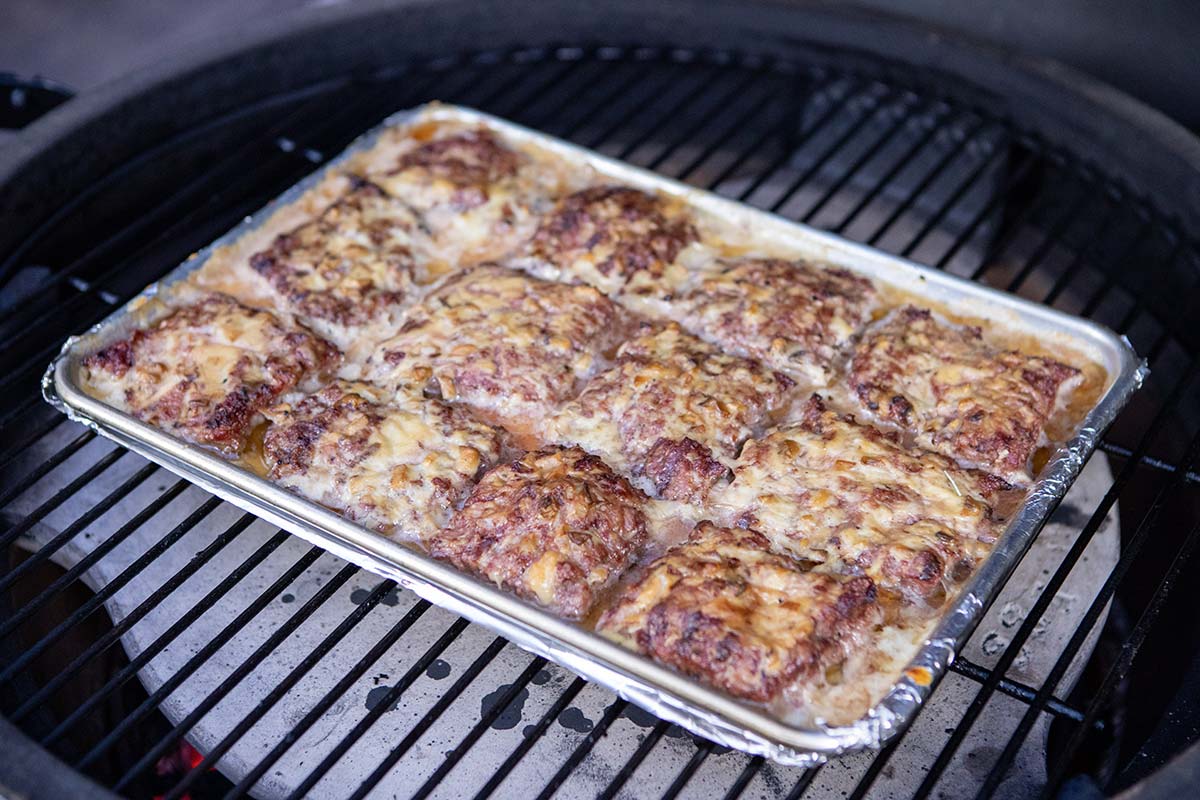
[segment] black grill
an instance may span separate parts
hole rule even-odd
[[[169,133],[159,143],[69,198],[0,261],[7,291],[0,376],[3,573],[0,577],[0,711],[25,734],[102,784],[129,796],[204,797],[255,791],[259,796],[364,796],[374,789],[407,797],[512,794],[821,797],[824,793],[987,794],[1031,780],[1023,753],[1045,761],[1050,791],[1079,771],[1117,787],[1155,729],[1195,658],[1194,587],[1179,585],[1200,534],[1196,315],[1200,254],[1183,222],[1113,178],[1109,170],[1015,125],[997,102],[892,63],[848,67],[832,56],[792,62],[719,51],[619,46],[568,46],[479,53],[330,78]],[[1086,506],[1067,500],[1055,519],[1071,533],[1046,561],[1027,602],[974,658],[962,658],[910,733],[883,750],[808,770],[783,768],[692,737],[490,634],[263,524],[61,417],[41,403],[36,382],[65,336],[86,327],[331,156],[388,112],[433,99],[472,106],[825,229],[1104,323],[1128,336],[1153,367],[1148,384],[1104,439]],[[1077,619],[1034,683],[1021,667],[1063,602]],[[1120,554],[1103,563],[1095,541],[1120,529]],[[1073,569],[1095,577],[1063,592]],[[1050,720],[1049,746],[1030,737]],[[345,700],[367,685],[366,707]],[[1183,747],[1177,738],[1158,757]]]

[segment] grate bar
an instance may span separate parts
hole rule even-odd
[[[881,771],[885,768],[891,757],[904,739],[904,735],[897,735],[884,747],[870,763],[853,790],[846,800],[862,800],[870,790]]]
[[[662,796],[662,800],[673,800],[681,792],[715,747],[714,743],[709,740],[703,740],[697,743],[697,749],[667,789]]]
[[[48,746],[59,739],[73,725],[85,717],[161,652],[185,630],[284,543],[291,537],[281,530],[260,547],[149,645],[140,652],[136,656],[52,730],[40,743],[44,746]]]
[[[230,799],[246,795],[257,781],[274,762],[286,752],[335,704],[337,700],[409,630],[432,605],[427,601],[419,599],[408,611],[355,665],[344,677],[313,706],[299,722],[292,726],[284,736],[258,764],[246,774],[225,797]],[[381,585],[390,588],[396,586],[391,581]]]
[[[625,161],[639,148],[651,140],[661,125],[673,119],[681,112],[688,110],[689,106],[709,93],[713,81],[720,78],[710,66],[704,75],[697,80],[693,77],[694,85],[687,91],[679,95],[673,102],[661,106],[656,104],[651,108],[652,116],[645,114],[647,109],[635,107],[631,112],[621,118],[622,124],[642,111],[642,118],[638,121],[642,131],[630,139],[618,152],[614,158]],[[706,103],[721,108],[724,103],[735,97],[744,89],[753,83],[754,72],[744,76],[721,94],[719,101]],[[698,126],[683,137],[690,138]],[[619,125],[612,132],[623,126]]]
[[[37,642],[0,674],[0,684],[9,681],[14,674],[43,652],[69,630],[100,607],[103,602],[117,593],[148,564],[155,560],[199,521],[221,504],[220,500],[213,497],[143,554]],[[176,486],[156,499],[165,502],[146,507],[101,545],[89,553],[30,602],[4,626],[6,634],[13,630],[59,591],[79,578],[83,573],[167,505],[191,485],[181,480]]]
[[[255,725],[294,686],[379,604],[395,584],[389,580],[377,585],[363,601],[359,604],[265,695],[254,708],[241,719],[225,737],[207,752],[201,760],[179,781],[171,789],[166,796],[166,800],[178,800],[207,769],[215,767],[223,755]],[[348,565],[343,571],[347,580],[358,571],[355,565]],[[366,665],[357,665],[365,670]]]
[[[1105,251],[1100,245],[1109,229],[1117,222],[1117,205],[1112,197],[1107,197],[1104,204],[1104,216],[1096,227],[1101,234],[1090,241],[1086,247],[1078,249],[1065,270],[1057,277],[1042,301],[1045,305],[1052,306],[1058,298],[1091,259]],[[1117,264],[1129,258],[1145,239],[1149,225],[1142,224],[1138,235],[1132,236],[1117,258]]]
[[[1084,187],[1085,191],[1081,191],[1078,197],[1068,210],[1057,219],[1050,232],[1043,235],[1042,240],[1035,252],[1028,257],[1018,272],[1009,283],[1005,290],[1014,294],[1029,276],[1044,260],[1051,251],[1066,235],[1077,221],[1082,213],[1089,205],[1092,199]],[[1088,241],[1094,241],[1105,233],[1104,219],[1100,219]],[[982,265],[977,270],[981,275],[984,270]],[[1015,229],[1010,240],[1017,238]]]
[[[637,769],[666,732],[671,727],[671,723],[661,720],[655,724],[650,733],[646,735],[635,751],[598,796],[597,800],[612,800]]]
[[[356,565],[348,564],[326,583],[278,628],[214,690],[174,727],[170,733],[154,746],[119,779],[114,787],[114,791],[120,791],[137,775],[150,766],[186,732],[190,729],[248,675],[322,605],[360,570]]]
[[[950,665],[951,670],[978,683],[983,683],[991,675],[991,670],[962,657],[958,657]],[[997,686],[997,691],[1028,703],[1032,702],[1037,694],[1037,690],[1023,683],[1004,677]],[[1083,721],[1084,713],[1053,696],[1046,701],[1046,708],[1054,714],[1078,722]]]
[[[73,765],[78,769],[86,768],[95,762],[97,758],[113,746],[128,729],[150,713],[201,665],[247,624],[276,595],[280,593],[314,563],[325,552],[318,547],[313,547],[300,558],[251,604],[189,660],[98,743]]]
[[[981,160],[968,176],[958,183],[953,191],[926,220],[920,229],[899,252],[904,257],[910,256],[924,239],[941,224],[944,219],[966,194],[1006,152],[1004,148],[995,145],[987,158]],[[971,222],[959,236],[959,240],[965,241],[1000,201],[1032,166],[1036,162],[1032,155],[1027,152],[1023,162],[1015,172],[1009,174],[1005,183],[988,204],[975,215]],[[874,245],[878,238],[888,227],[882,226],[867,242]]]
[[[831,200],[848,185],[852,178],[865,166],[877,157],[882,150],[893,141],[896,136],[904,131],[906,124],[919,117],[918,107],[909,107],[892,114],[893,118],[891,125],[882,131],[872,144],[864,150],[822,194],[801,218],[801,222],[810,223]],[[933,118],[938,121],[945,110],[945,106],[936,102],[926,102],[924,106],[937,115]],[[926,123],[922,125],[930,132],[936,129],[937,123]],[[935,106],[940,106],[940,110],[935,110]]]
[[[50,586],[55,590],[79,575],[123,541],[139,527],[165,507],[192,484],[182,478],[144,507],[102,544],[91,551]],[[85,524],[82,517],[0,579],[0,591],[7,590],[35,565],[49,559],[64,543],[89,525],[94,518]],[[148,464],[105,499],[111,501],[109,508],[146,480],[157,469],[156,465]],[[0,627],[0,636],[12,630],[11,621]],[[57,540],[66,535],[63,543]],[[72,535],[66,536],[69,530]]]
[[[422,717],[411,730],[386,756],[350,796],[350,800],[361,800],[375,786],[380,782],[395,765],[420,739],[445,711],[497,656],[509,642],[502,637],[496,637],[483,652],[475,659],[455,682]],[[510,690],[515,697],[515,690]],[[528,677],[532,680],[532,672]]]
[[[827,146],[799,176],[791,182],[781,197],[768,208],[773,213],[777,213],[804,186],[822,169],[833,156],[852,140],[872,121],[887,112],[890,105],[896,98],[897,93],[895,89],[889,89],[880,97],[868,97],[864,102],[868,105],[852,124]]]
[[[337,745],[305,778],[289,796],[289,800],[298,800],[306,795],[311,789],[369,728],[397,701],[428,667],[468,626],[467,620],[459,618],[443,633],[409,669],[401,678]]]
[[[646,165],[646,169],[657,170],[665,161],[682,143],[696,139],[703,132],[712,130],[712,117],[702,115],[677,138],[677,143],[663,151]],[[739,99],[759,76],[758,72],[748,72],[746,79],[735,84],[727,91],[714,99],[712,114],[718,116]],[[625,160],[653,134],[652,129],[622,150],[617,159]],[[688,174],[704,161],[710,153],[710,148],[705,148],[696,158],[682,169],[680,174]],[[736,124],[736,120],[723,126],[715,131],[715,141],[717,145],[732,132]],[[768,88],[753,105],[752,112],[762,108],[774,98],[774,92]],[[698,90],[707,90],[709,86],[700,86]],[[688,100],[695,99],[689,96]]]
[[[107,453],[94,464],[16,523],[8,528],[0,538],[0,546],[8,546],[29,530],[38,522],[60,506],[70,497],[105,471],[123,455],[127,452],[123,447],[117,447]]]
[[[860,95],[865,87],[860,87],[859,81],[848,81],[845,92],[831,101],[821,116],[806,129],[800,132],[771,164],[762,170],[759,174],[735,199],[743,203],[766,183],[773,174],[786,165],[791,158],[841,113],[850,103],[851,99]],[[818,96],[823,92],[832,93],[835,84],[825,84],[810,94],[811,98]]]
[[[583,739],[537,797],[537,800],[549,800],[558,790],[574,770],[591,751],[598,740],[604,736],[608,729],[629,703],[619,698],[608,706],[601,718],[594,727]]]
[[[534,678],[547,664],[545,658],[535,657],[521,674],[481,717],[479,721],[453,750],[448,753],[435,771],[409,800],[418,800],[429,795],[460,761],[492,724],[508,707],[521,690],[526,688]]]
[[[65,446],[15,482],[9,484],[8,488],[0,495],[0,507],[4,507],[14,499],[32,486],[94,439],[96,435],[93,431],[85,429]]]
[[[59,426],[69,422],[65,417],[56,413],[44,419],[42,423],[36,427],[29,433],[22,437],[18,443],[10,446],[0,457],[0,469],[6,468],[20,457],[26,453],[27,449],[39,440],[50,433]]]
[[[1064,650],[1055,663],[1038,692],[1036,697],[1023,716],[997,761],[989,772],[980,793],[982,797],[993,793],[1026,738],[1036,719],[1107,607],[1108,603],[1155,529],[1167,499],[1186,483],[1183,479],[1188,467],[1195,464],[1200,457],[1200,434],[1191,443],[1178,471],[1169,482],[1162,486],[1132,536],[1124,543],[1120,559],[1096,594]],[[1137,652],[1128,641],[1122,651],[1122,658],[1132,658]],[[1147,611],[1152,612],[1151,619],[1157,615],[1157,605],[1153,603]],[[1190,541],[1184,548],[1190,548]]]
[[[749,120],[754,118],[779,97],[773,92],[767,92],[747,111],[727,124],[716,129],[716,136],[702,151],[677,172],[681,176],[690,175],[701,166],[718,151],[737,130]],[[754,148],[750,147],[743,150],[735,160],[735,164],[742,163],[753,154]],[[656,169],[666,157],[666,152],[652,162],[649,168]],[[710,180],[706,186],[711,191],[719,184],[720,180]],[[770,135],[772,131],[768,130],[763,133],[764,138]]]
[[[936,122],[929,125],[924,135],[915,140],[910,146],[873,184],[860,198],[838,224],[828,228],[833,233],[842,234],[862,212],[869,205],[908,167],[919,153],[935,141],[941,129],[940,124],[946,117],[939,116]],[[972,127],[964,133],[959,127],[950,127],[949,130],[961,132],[957,144],[949,149],[924,177],[922,181],[932,182],[948,162],[953,159],[969,141],[984,130],[985,124],[981,119],[977,119]],[[905,205],[892,212],[897,219],[917,197],[918,193],[908,193],[905,198]]]
[[[1122,332],[1128,331],[1132,326],[1138,315],[1144,311],[1145,305],[1145,297],[1144,293],[1137,293],[1135,299],[1134,303],[1122,320],[1119,327]],[[1177,243],[1174,250],[1167,262],[1173,264],[1177,262],[1182,255],[1185,245],[1181,238]],[[1196,282],[1194,280],[1192,290],[1195,291]]]
[[[798,800],[805,794],[820,770],[820,766],[805,769],[785,800]]]
[[[532,730],[494,773],[488,781],[475,796],[474,800],[487,800],[513,768],[544,734],[551,724],[569,705],[584,687],[586,683],[583,679],[577,677],[542,716]]]
[[[985,132],[989,127],[981,122],[944,152],[940,158],[910,190],[900,202],[864,241],[869,245],[875,246],[891,228],[946,171],[965,150],[975,137]],[[988,154],[964,182],[963,186],[970,186],[983,175],[991,162],[999,156],[1001,148],[994,144]],[[935,217],[939,218],[947,213],[952,205],[957,201],[957,192],[941,205]],[[938,223],[932,217],[925,225],[916,239],[923,238]]]
[[[1192,365],[1175,386],[1168,400],[1150,423],[1134,455],[1124,466],[1054,573],[1005,649],[988,679],[981,687],[935,760],[918,790],[919,796],[928,796],[993,693],[1002,676],[1006,674],[1022,647],[1045,612],[1112,507],[1126,484],[1135,473],[1137,464],[1157,437],[1173,409],[1178,403],[1200,364],[1200,359],[1194,359]]]
[[[635,100],[642,99],[646,102],[654,102],[649,99],[675,85],[678,79],[675,75],[671,76],[658,76],[657,80],[658,86],[634,72],[628,85],[610,98],[609,103],[625,101],[628,105],[624,112],[613,121],[604,126],[584,142],[583,146],[593,149],[597,148],[610,139],[612,135],[623,127],[645,107]],[[569,135],[573,137],[597,113],[604,107],[600,104],[594,104],[586,115],[582,116],[572,127]],[[634,102],[628,102],[631,89],[636,89],[641,97],[636,97]],[[678,74],[681,70],[675,67],[674,71]]]
[[[978,229],[988,217],[999,211],[1010,202],[1012,192],[1041,160],[1028,151],[1017,169],[1006,175],[1001,187],[973,216],[968,224],[933,266],[943,270],[950,261],[973,237]],[[996,244],[992,249],[993,253],[1002,251],[1019,232],[1034,210],[1034,203],[1025,203],[1016,219],[1005,222],[1007,230],[1002,230],[996,237]],[[909,254],[930,231],[926,230],[924,235],[910,243],[903,253]],[[973,185],[972,181],[960,187],[963,195]],[[970,276],[970,280],[978,280],[982,274],[978,269]],[[963,196],[956,191],[955,203]],[[988,263],[986,257],[982,263]]]
[[[81,653],[8,717],[14,723],[34,709],[80,670],[85,663],[117,642],[122,635],[153,609],[168,595],[233,540],[254,521],[254,516],[246,515],[229,527],[207,547],[193,558],[123,618]],[[45,642],[53,636],[55,641],[66,630],[98,607],[103,600],[97,600],[95,596],[40,641]],[[175,529],[180,537],[200,520],[203,514],[195,514]],[[111,582],[101,591],[108,591]]]
[[[1097,447],[1104,453],[1124,459],[1129,459],[1135,454],[1128,448],[1108,440],[1102,440]],[[1178,472],[1177,466],[1158,458],[1146,456],[1139,461],[1139,465],[1172,474]],[[1183,478],[1189,483],[1200,483],[1200,473],[1188,470]]]
[[[639,81],[639,76],[636,70],[630,70],[630,74],[626,76],[624,80],[612,82],[610,89],[590,107],[591,111],[586,115],[582,116],[559,133],[560,138],[570,139],[574,138],[590,119],[591,115],[598,108],[608,104],[621,96]]]
[[[608,80],[612,76],[605,70],[605,65],[600,62],[591,61],[581,62],[585,66],[595,68],[592,75],[586,76],[584,82],[573,91],[564,92],[561,98],[556,102],[546,104],[531,111],[521,109],[526,114],[521,117],[528,127],[537,128],[553,125],[559,118],[561,114],[571,109],[572,105],[578,103],[579,98],[585,95],[599,84]],[[555,89],[561,92],[561,85],[565,82],[559,81],[559,86]]]
[[[1200,523],[1192,528],[1168,571],[1157,588],[1148,607],[1143,613],[1122,650],[1119,659],[1110,669],[1086,712],[1084,722],[1072,735],[1058,761],[1050,772],[1043,797],[1064,778],[1065,769],[1083,742],[1083,735],[1096,720],[1104,704],[1127,674],[1146,637],[1154,625],[1169,593],[1186,565],[1190,562],[1200,544]]]
[[[753,756],[748,762],[724,796],[724,800],[737,800],[744,792],[757,773],[761,770],[764,760],[762,756]]]
[[[730,178],[756,153],[772,139],[784,137],[794,121],[790,113],[784,113],[776,124],[766,127],[753,142],[749,145],[708,184],[713,191]],[[831,84],[825,83],[810,91],[811,96],[830,88]],[[786,157],[781,157],[769,171],[773,171],[786,162]],[[702,161],[698,161],[688,167],[684,172],[689,172],[699,166]],[[776,98],[787,104],[790,96]],[[810,136],[806,132],[802,137],[805,142]]]
[[[34,612],[116,547],[138,528],[165,507],[191,485],[185,480],[180,480],[156,498],[154,505],[145,507],[135,516],[32,599],[24,603],[21,610],[0,625],[0,639],[11,633]],[[137,563],[142,563],[148,554],[142,554]],[[209,500],[214,508],[221,501]],[[114,588],[106,597],[118,590]],[[108,590],[107,585],[101,592]]]
[[[147,480],[157,469],[156,465],[148,464],[123,483],[106,497],[67,526],[57,535],[16,567],[0,578],[0,592],[5,591],[35,565],[46,560],[66,543],[85,529],[114,506],[122,499]],[[27,517],[29,524],[25,529],[32,526],[33,522]]]

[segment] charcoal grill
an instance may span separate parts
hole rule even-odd
[[[23,130],[0,156],[0,281],[4,281],[0,386],[0,638],[0,787],[46,796],[438,796],[957,796],[1124,789],[1184,751],[1196,737],[1194,712],[1200,680],[1193,589],[1182,580],[1200,535],[1197,283],[1200,279],[1200,143],[1150,110],[1057,66],[1027,62],[886,18],[794,5],[671,2],[654,6],[445,3],[316,9],[178,57],[178,61],[69,102]],[[318,165],[389,112],[433,98],[476,107],[785,215],[1101,322],[1129,336],[1153,370],[911,730],[888,747],[807,770],[783,768],[694,738],[494,636],[256,520],[61,418],[41,403],[36,381],[63,338],[94,321]],[[1156,779],[1167,784],[1188,766],[1179,761]]]

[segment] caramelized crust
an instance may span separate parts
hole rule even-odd
[[[866,574],[880,585],[931,606],[940,604],[948,591],[971,574],[978,562],[989,553],[1005,522],[996,509],[1009,485],[992,475],[962,468],[941,455],[903,448],[895,434],[888,434],[827,410],[818,395],[806,405],[804,419],[746,444],[736,466],[733,481],[712,497],[713,509],[725,522],[761,531],[780,550],[839,572]]]
[[[687,330],[734,353],[759,359],[774,369],[792,374],[813,385],[825,385],[830,379],[840,352],[869,320],[878,303],[874,286],[869,280],[843,269],[818,267],[805,262],[774,259],[746,259],[725,263],[718,272],[678,299],[680,321]]]
[[[542,222],[533,239],[532,255],[551,266],[551,278],[589,283],[609,295],[646,292],[668,282],[666,273],[681,251],[699,238],[697,231],[684,215],[661,197],[622,186],[599,186],[582,190],[564,198]]]
[[[367,378],[392,387],[405,386],[478,408],[505,425],[520,429],[546,414],[572,393],[576,381],[589,376],[609,341],[619,312],[616,306],[593,288],[545,282],[503,267],[483,266],[450,280],[410,312],[398,335],[382,343],[367,364]]]
[[[422,223],[440,251],[453,257],[447,261],[463,265],[498,258],[512,251],[531,236],[537,224],[537,216],[549,202],[543,199],[557,195],[559,178],[554,170],[505,145],[494,133],[483,128],[456,130],[449,128],[431,140],[416,144],[403,152],[388,171],[370,176],[391,194],[406,201],[420,215]]]
[[[243,306],[225,295],[207,294],[130,336],[83,359],[84,381],[96,396],[143,421],[194,442],[214,446],[230,454],[240,451],[251,428],[261,419],[260,411],[283,393],[332,368],[340,355],[335,347],[298,326],[291,326],[272,313]]]
[[[1014,483],[1028,483],[1030,457],[1044,439],[1044,429],[1058,402],[1082,381],[1081,373],[1073,367],[1045,358],[996,349],[985,342],[979,328],[953,326],[937,321],[930,311],[909,306],[893,312],[865,336],[853,354],[848,377],[851,391],[869,418],[895,425],[914,436],[921,445],[1000,475]]]
[[[801,563],[769,551],[769,541],[756,531],[722,528],[702,521],[688,541],[673,548],[650,564],[645,575],[602,616],[599,627],[603,632],[683,672],[747,700],[770,701],[788,686],[811,679],[845,659],[849,652],[863,642],[882,619],[873,582],[867,577],[848,577],[807,571]]]
[[[720,461],[734,459],[740,446],[781,402],[792,381],[761,366],[758,362],[725,354],[671,324],[657,332],[648,329],[619,348],[616,366],[591,380],[580,395],[546,424],[545,436],[552,441],[579,443],[584,449],[598,453],[617,468],[632,475],[645,475],[664,498],[687,501],[701,501],[711,485],[729,471]]]
[[[393,394],[364,383],[336,382],[296,402],[280,404],[264,412],[270,423],[263,440],[263,454],[271,480],[345,514],[348,518],[386,534],[428,537],[444,524],[478,473],[500,458],[500,437],[494,429],[472,419],[464,409],[403,393]]]
[[[276,238],[270,248],[250,256],[250,267],[266,279],[286,308],[344,349],[356,338],[368,332],[378,336],[397,326],[400,313],[413,292],[413,239],[418,223],[410,210],[384,193],[378,186],[360,180],[342,197],[316,219]]]
[[[552,448],[529,453],[519,460],[496,468],[484,476],[446,528],[428,542],[431,553],[569,618],[583,618],[600,594],[632,563],[647,538],[644,496],[597,458],[576,448]]]

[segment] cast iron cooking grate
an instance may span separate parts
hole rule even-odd
[[[1187,600],[1195,591],[1176,585],[1200,538],[1200,416],[1194,402],[1200,336],[1189,313],[1200,275],[1196,241],[1162,210],[1109,179],[1104,170],[1015,127],[985,103],[973,108],[939,91],[935,80],[890,65],[860,72],[825,63],[783,63],[718,52],[626,47],[561,47],[483,53],[324,81],[174,133],[67,202],[0,262],[0,280],[11,281],[0,326],[0,520],[0,712],[56,755],[119,793],[141,796],[341,796],[580,795],[780,797],[993,793],[1048,781],[1048,793],[1080,769],[1114,786],[1170,696],[1121,705],[1128,681],[1148,672],[1163,688],[1179,685],[1197,648]],[[386,113],[433,99],[473,106],[717,192],[1098,321],[1126,334],[1153,368],[1148,384],[1114,426],[1035,550],[912,730],[883,749],[807,770],[782,768],[691,736],[482,630],[240,512],[58,415],[41,403],[37,380],[66,335],[86,327],[335,153]]]

